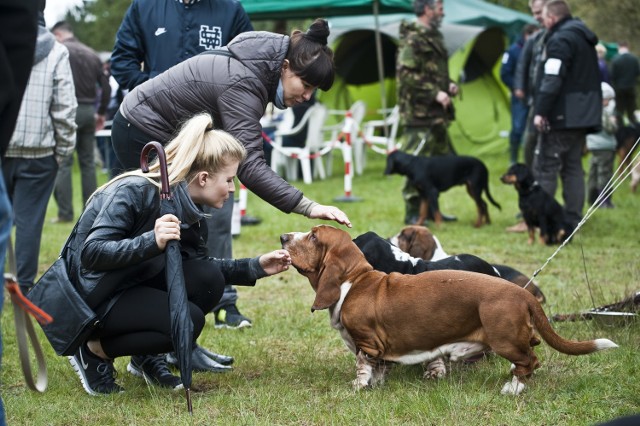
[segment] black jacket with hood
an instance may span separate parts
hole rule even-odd
[[[535,99],[535,114],[548,118],[552,130],[575,129],[586,129],[588,133],[598,132],[601,128],[602,96],[600,82],[600,75],[595,47],[598,42],[597,36],[579,19],[568,17],[555,24],[547,33],[545,49],[538,73],[543,77]]]

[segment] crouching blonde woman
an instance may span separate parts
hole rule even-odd
[[[177,215],[160,215],[160,176],[157,160],[151,164],[149,173],[135,170],[116,177],[96,191],[89,200],[74,232],[67,244],[66,256],[70,279],[86,302],[98,313],[102,324],[69,359],[85,390],[92,395],[107,394],[124,390],[115,381],[114,358],[131,355],[128,370],[154,384],[175,389],[183,387],[180,379],[169,371],[163,354],[174,350],[170,333],[164,248],[169,240],[180,240],[185,282],[191,317],[194,325],[194,345],[205,324],[205,314],[211,311],[221,297],[226,282],[253,286],[257,279],[287,270],[290,264],[289,254],[284,250],[277,250],[252,259],[215,259],[207,256],[207,228],[202,206],[220,208],[234,192],[234,180],[239,164],[246,156],[244,147],[227,133],[214,129],[210,114],[199,114],[188,120],[182,127],[180,132],[165,148],[171,192],[179,207]]]

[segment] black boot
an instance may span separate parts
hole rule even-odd
[[[416,224],[419,217],[420,201],[420,197],[411,197],[405,201],[405,216],[404,221],[405,225],[411,225]],[[426,222],[424,225],[427,226]]]

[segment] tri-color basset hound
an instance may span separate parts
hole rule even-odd
[[[565,354],[580,355],[618,346],[608,339],[577,341],[561,338],[551,327],[540,304],[529,292],[500,278],[464,271],[432,271],[416,275],[388,274],[374,270],[354,243],[347,232],[328,225],[318,225],[306,233],[294,232],[281,235],[282,247],[290,252],[293,266],[308,279],[316,295],[311,311],[328,309],[332,327],[339,331],[346,345],[356,356],[357,375],[353,387],[359,389],[382,383],[392,363],[412,364],[425,363],[446,355],[453,361],[468,358],[489,349],[512,363],[512,379],[503,386],[502,394],[518,394],[525,389],[525,381],[540,365],[532,348],[540,343],[536,332],[553,348]],[[433,377],[433,372],[426,371],[425,376]]]
[[[408,253],[411,257],[423,259],[428,262],[433,262],[453,258],[446,253],[437,237],[425,226],[417,225],[407,225],[397,234],[389,239],[389,242],[398,248],[404,253]],[[544,303],[546,299],[543,293],[535,281],[531,280],[521,272],[510,266],[501,264],[490,264],[492,270],[487,272],[487,263],[478,257],[469,255],[459,255],[455,258],[461,263],[462,267],[451,267],[447,269],[460,269],[496,275],[492,272],[496,271],[498,276],[530,291],[540,303]],[[369,262],[376,269],[387,272],[391,272],[377,266],[376,262],[382,262],[381,258],[390,259],[391,255],[384,256],[384,250],[379,250],[375,255],[376,261],[369,258],[371,248],[366,251],[356,242]],[[419,263],[414,259],[409,260],[416,265],[414,269],[419,271]],[[437,269],[446,269],[434,267],[430,269],[426,268],[421,271]],[[396,259],[403,257],[395,252]],[[411,273],[407,271],[396,270],[396,272]],[[379,248],[383,244],[378,244]]]

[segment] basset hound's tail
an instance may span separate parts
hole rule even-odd
[[[609,339],[602,338],[593,340],[582,341],[570,340],[564,338],[557,334],[551,326],[541,306],[533,296],[529,299],[529,310],[537,331],[544,341],[559,352],[570,355],[583,355],[606,349],[619,347]]]

